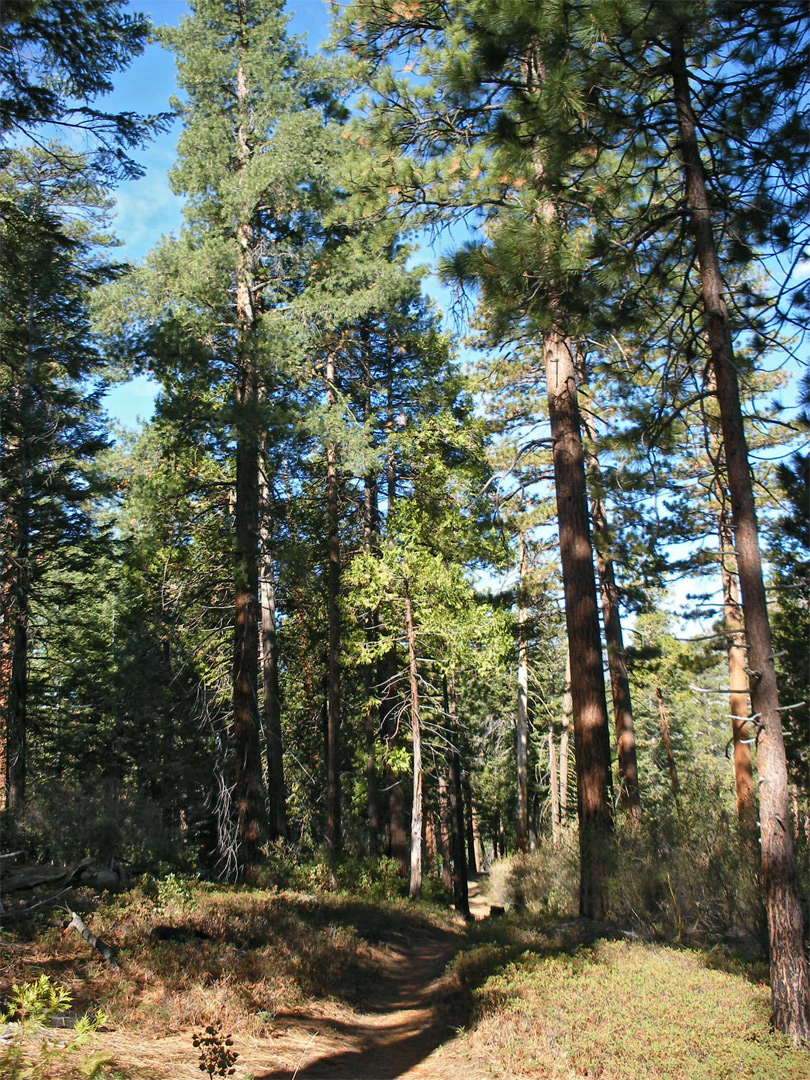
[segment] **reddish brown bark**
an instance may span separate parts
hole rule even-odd
[[[619,798],[623,808],[634,819],[640,818],[641,808],[634,720],[627,664],[627,655],[624,645],[618,594],[613,561],[610,555],[610,537],[603,504],[599,497],[593,500],[593,519],[601,592],[605,639],[607,650],[617,748],[618,769],[620,789]]]
[[[559,332],[551,329],[544,340],[545,362],[551,426],[567,631],[571,661],[571,678],[580,837],[580,915],[600,919],[606,911],[605,851],[612,831],[609,719],[607,713],[595,574],[589,519],[585,469],[572,343]]]
[[[762,872],[769,928],[772,1004],[775,1027],[794,1038],[810,1040],[810,989],[789,802],[786,758],[750,468],[728,310],[713,229],[707,186],[698,141],[683,40],[676,30],[671,41],[672,79],[690,222],[698,260],[711,357],[721,420],[730,495],[736,557],[748,651],[748,670],[752,712],[758,735],[757,752],[759,783]]]
[[[438,778],[439,804],[439,816],[438,845],[441,858],[441,869],[443,885],[448,892],[452,892],[453,884],[453,873],[451,839],[452,832],[450,816],[450,798],[448,777],[444,772],[440,772]]]
[[[735,784],[738,820],[744,831],[749,834],[755,830],[757,813],[750,742],[749,704],[746,648],[738,584],[733,562],[733,539],[725,511],[721,511],[720,532],[725,623],[731,693],[730,698]]]

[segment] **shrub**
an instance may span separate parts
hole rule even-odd
[[[579,882],[578,832],[574,829],[565,829],[556,841],[546,837],[534,852],[524,855],[516,855],[495,862],[490,871],[489,895],[493,902],[518,910],[524,910],[541,917],[570,917],[577,914]]]
[[[98,1013],[94,1018],[87,1015],[80,1017],[66,1039],[58,1042],[46,1036],[46,1032],[56,1017],[70,1008],[72,998],[69,991],[54,984],[45,973],[34,982],[13,986],[8,1010],[0,1015],[0,1021],[12,1027],[11,1041],[0,1050],[0,1074],[7,1080],[33,1080],[54,1075],[54,1070],[74,1057],[106,1021],[104,1014]],[[101,1075],[108,1060],[107,1056],[95,1054],[81,1058],[78,1063],[84,1076],[91,1080]]]

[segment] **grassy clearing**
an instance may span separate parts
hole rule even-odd
[[[746,962],[716,950],[679,949],[625,940],[588,940],[594,929],[584,924],[569,924],[566,934],[533,932],[526,923],[512,922],[491,936],[486,928],[478,945],[455,961],[459,978],[472,991],[474,1014],[462,1041],[465,1058],[486,1064],[488,1077],[524,1077],[572,1080],[597,1077],[601,1080],[737,1080],[806,1080],[810,1074],[810,1055],[769,1029],[770,997],[763,964]]]

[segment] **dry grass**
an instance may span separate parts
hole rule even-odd
[[[416,936],[443,921],[406,903],[372,904],[349,898],[196,884],[151,895],[139,887],[83,915],[94,933],[115,948],[122,966],[116,972],[73,931],[62,933],[63,917],[55,914],[28,939],[6,940],[0,948],[0,997],[7,995],[13,983],[30,982],[44,972],[70,992],[75,1013],[101,1008],[110,1018],[98,1044],[112,1060],[104,1075],[144,1080],[201,1076],[196,1052],[192,1046],[193,1033],[216,1021],[236,1037],[241,1060],[270,1073],[294,1068],[313,1039],[328,1043],[331,1023],[352,1017],[371,973],[390,967],[392,942]],[[185,940],[156,940],[151,932],[158,926],[179,929]],[[68,1062],[59,1076],[73,1076]]]

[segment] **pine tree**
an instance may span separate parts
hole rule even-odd
[[[3,803],[16,808],[25,798],[27,763],[28,668],[30,663],[32,606],[48,564],[72,550],[78,558],[78,542],[93,532],[86,505],[94,493],[92,458],[106,443],[100,424],[100,370],[103,363],[90,333],[89,292],[115,273],[104,254],[110,238],[101,231],[108,204],[99,187],[88,179],[89,166],[62,146],[30,154],[14,151],[0,177],[0,200],[3,206],[0,335],[0,383],[3,387],[0,432],[2,592],[2,659],[0,663],[0,708],[2,712],[2,769],[0,779]]]
[[[287,37],[283,5],[275,0],[199,1],[179,27],[161,30],[161,38],[178,56],[178,79],[187,96],[177,107],[184,124],[172,184],[188,200],[184,233],[155,252],[141,276],[149,295],[133,300],[139,286],[128,286],[129,301],[140,319],[154,322],[144,349],[154,369],[170,389],[165,411],[178,407],[187,414],[186,430],[196,427],[220,454],[232,445],[234,464],[232,575],[234,593],[232,690],[230,734],[242,869],[256,864],[266,831],[259,706],[260,453],[264,429],[272,430],[274,414],[285,428],[283,395],[295,365],[300,364],[302,343],[285,312],[311,272],[311,259],[324,242],[318,216],[330,197],[324,173],[335,144],[327,122],[335,101],[324,65],[309,58],[298,41]]]
[[[0,142],[8,137],[41,143],[41,126],[56,128],[64,141],[61,151],[52,146],[50,153],[66,167],[92,168],[95,184],[136,177],[144,170],[126,154],[132,148],[143,146],[166,123],[166,116],[144,118],[133,113],[109,113],[97,107],[94,100],[113,90],[113,74],[124,69],[145,47],[150,26],[147,16],[125,12],[123,0],[5,0],[0,9]],[[97,147],[80,162],[65,146],[73,132],[91,140]]]

